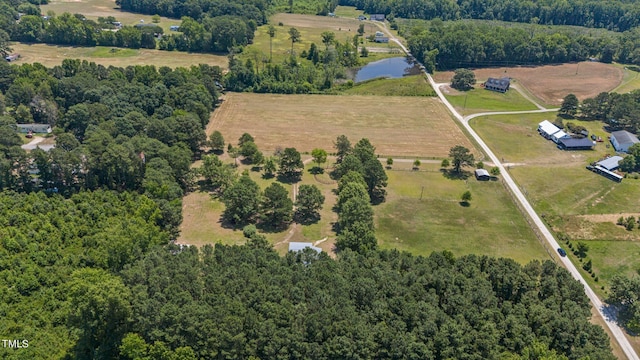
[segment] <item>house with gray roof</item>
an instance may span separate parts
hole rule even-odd
[[[608,158],[607,158],[596,163],[597,165],[610,171],[616,170],[619,166],[619,162],[624,158],[620,156],[612,156]]]
[[[510,78],[506,77],[504,78],[488,78],[488,79],[484,84],[484,88],[488,90],[495,91],[503,93],[509,90],[510,84]]]
[[[629,148],[634,144],[640,142],[637,136],[625,130],[615,131],[611,133],[610,140],[612,144],[617,152],[627,152]]]
[[[310,248],[318,253],[322,252],[322,249],[318,247],[313,246],[313,244],[311,243],[297,242],[290,242],[289,244],[288,251],[298,252],[302,251],[306,248]]]
[[[23,133],[30,133],[28,132],[35,133],[51,133],[52,129],[50,125],[48,124],[38,124],[32,123],[30,124],[16,124],[17,130],[18,132]]]

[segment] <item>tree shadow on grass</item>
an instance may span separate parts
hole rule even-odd
[[[308,170],[308,172],[314,175],[324,174],[324,169],[318,166],[314,166]]]
[[[471,175],[471,173],[467,171],[462,170],[459,172],[457,172],[452,169],[440,169],[444,177],[450,180],[464,180],[468,179]]]
[[[301,174],[291,176],[287,176],[279,174],[277,177],[277,181],[287,184],[293,184],[299,182],[301,179]]]
[[[459,204],[460,206],[465,207],[470,207],[470,203],[467,201],[460,201]]]

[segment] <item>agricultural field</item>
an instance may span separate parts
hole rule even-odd
[[[257,146],[264,151],[271,152],[278,147],[292,146],[303,152],[309,152],[315,148],[323,148],[330,152],[333,151],[333,142],[337,136],[344,134],[354,142],[366,137],[377,147],[377,153],[384,157],[391,156],[444,158],[448,156],[449,149],[457,144],[470,148],[474,147],[454,122],[444,106],[437,98],[415,97],[344,96],[310,95],[286,95],[235,93],[228,93],[224,97],[222,104],[213,114],[208,126],[207,133],[219,130],[226,138],[237,139],[245,132],[249,132],[255,137]]]
[[[402,78],[388,79],[375,79],[358,83],[351,88],[347,88],[341,91],[342,94],[351,95],[367,95],[390,96],[434,96],[436,95],[434,90],[422,75],[416,75],[414,76],[406,76]]]
[[[636,67],[630,67],[618,65],[623,68],[623,78],[622,82],[619,86],[612,90],[612,92],[623,93],[630,92],[634,90],[640,89],[640,71],[639,73],[640,68]]]
[[[535,110],[538,109],[533,103],[521,95],[518,91],[513,88],[505,93],[501,93],[493,91],[488,91],[476,84],[476,87],[468,91],[459,91],[447,86],[440,87],[447,99],[456,109],[461,114],[466,115],[483,112],[494,111],[512,111]]]
[[[500,181],[476,181],[472,176],[466,180],[457,180],[447,179],[440,170],[439,164],[428,163],[421,166],[421,171],[388,171],[389,181],[387,201],[375,207],[378,242],[382,248],[395,248],[418,254],[426,255],[434,251],[450,250],[457,256],[471,253],[476,254],[512,258],[521,263],[526,263],[534,259],[548,259],[547,253],[513,202]],[[460,205],[461,194],[468,190],[473,194],[469,207]]]
[[[473,69],[479,84],[490,77],[510,77],[516,80],[520,86],[537,98],[544,104],[556,106],[560,105],[567,94],[573,93],[581,100],[595,96],[601,92],[608,92],[617,87],[623,81],[623,69],[615,65],[596,62],[582,62],[558,65],[507,67]],[[453,75],[452,71],[436,73],[434,77],[437,82],[450,82]]]
[[[614,153],[613,149],[607,146],[607,135],[601,122],[594,121],[590,122],[571,120],[574,124],[584,126],[592,133],[606,140],[597,144],[594,151],[562,151],[556,148],[555,144],[537,134],[537,124],[544,119],[554,120],[555,114],[518,115],[481,117],[471,120],[472,125],[498,156],[511,163],[510,172],[536,210],[556,233],[566,235],[573,244],[582,241],[589,245],[588,257],[593,263],[593,270],[599,278],[598,283],[585,271],[585,276],[599,294],[604,297],[609,278],[617,273],[633,274],[640,266],[639,254],[640,229],[628,231],[615,223],[620,216],[640,216],[640,179],[626,178],[619,184],[584,169],[586,165]],[[579,260],[574,257],[575,262],[579,265]]]
[[[112,16],[125,25],[133,25],[141,23],[141,19],[145,23],[152,23],[152,16],[148,15],[128,12],[120,10],[117,6],[114,0],[50,0],[48,4],[40,6],[42,13],[47,14],[50,10],[59,15],[65,12],[73,14],[83,14],[87,19],[96,20],[100,17],[105,17]],[[181,19],[172,19],[161,16],[160,21],[157,25],[162,27],[167,34],[171,25],[180,25]]]
[[[131,65],[153,65],[157,67],[166,66],[173,67],[189,67],[193,65],[204,63],[214,66],[219,66],[225,70],[228,66],[228,60],[226,56],[180,52],[174,52],[144,49],[129,49],[105,47],[80,47],[39,44],[14,43],[11,48],[22,57],[15,63],[33,63],[37,62],[49,67],[60,65],[64,59],[76,59],[85,60],[106,66],[125,67]]]

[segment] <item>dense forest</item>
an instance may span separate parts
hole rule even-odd
[[[589,0],[488,0],[481,1],[463,0],[400,1],[381,0],[341,0],[340,5],[355,6],[370,14],[384,13],[404,18],[453,20],[468,19],[499,20],[513,22],[534,23],[548,25],[572,25],[601,28],[617,31],[625,31],[640,25],[640,2],[632,0],[613,0],[609,1]]]
[[[410,51],[429,69],[451,69],[465,67],[532,65],[581,61],[594,57],[603,62],[617,61],[624,63],[640,64],[640,29],[635,29],[622,33],[616,33],[569,27],[549,27],[537,25],[509,25],[505,23],[455,21],[451,22],[435,20],[428,22],[401,22],[400,31],[407,39]]]
[[[173,70],[165,67],[158,69],[152,66],[132,66],[125,68],[108,68],[84,61],[66,59],[61,66],[46,68],[38,64],[17,66],[0,63],[0,89],[4,95],[0,96],[0,189],[27,192],[41,190],[60,193],[67,196],[82,190],[104,189],[142,192],[154,199],[161,208],[163,225],[174,237],[181,220],[181,197],[192,181],[190,165],[206,140],[204,130],[218,95],[216,80],[222,77],[220,68],[203,65]],[[16,132],[15,123],[42,123],[54,126],[56,147],[48,152],[39,149],[27,152],[21,148],[22,139]],[[4,117],[5,104],[10,111]]]

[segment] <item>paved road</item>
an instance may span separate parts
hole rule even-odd
[[[457,112],[444,96],[430,74],[426,73],[429,82],[436,92],[438,96],[444,104],[481,147],[494,164],[500,169],[503,179],[514,195],[516,199],[522,206],[532,219],[535,225],[548,243],[554,250],[560,247],[556,240],[537,214],[504,167],[498,158],[468,123],[471,118],[484,115],[497,114],[515,114],[532,113],[548,111],[557,111],[557,109],[514,112],[507,112],[487,113],[471,115],[465,118]],[[614,314],[610,308],[606,307],[587,283],[573,263],[566,257],[560,257],[560,261],[572,275],[577,280],[583,284],[586,294],[602,318],[623,351],[629,360],[640,360],[635,351],[625,336],[623,330],[617,325],[615,312]],[[407,54],[410,54],[407,48],[387,30],[386,25],[382,27],[389,36],[390,40],[400,45]]]

